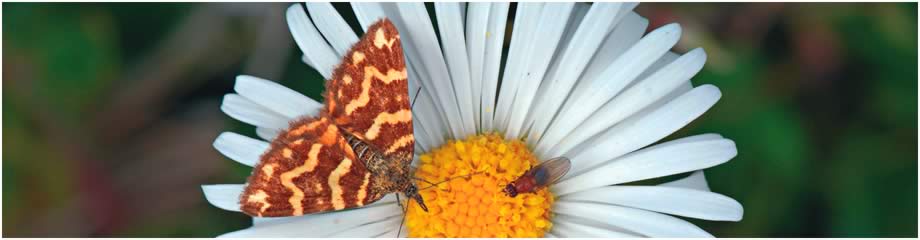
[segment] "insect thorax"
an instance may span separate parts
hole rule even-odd
[[[399,191],[403,191],[411,185],[410,176],[409,164],[403,164],[404,159],[395,159],[389,158],[381,153],[381,152],[362,140],[348,133],[343,133],[347,142],[354,152],[359,162],[363,162],[374,178],[374,184],[371,186],[372,192],[383,194]]]

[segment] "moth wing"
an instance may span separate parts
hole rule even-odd
[[[341,127],[347,132],[369,144],[388,157],[397,156],[396,159],[412,158],[414,147],[414,140],[407,74],[401,42],[397,29],[388,19],[382,19],[369,27],[366,34],[344,56],[343,61],[333,72],[332,78],[327,82],[325,96],[327,103],[325,111],[333,119],[335,124]]]
[[[554,183],[558,181],[569,171],[571,167],[571,163],[569,159],[565,157],[558,157],[546,161],[540,164],[533,169],[533,173],[537,186],[546,186]]]
[[[370,193],[369,186],[373,184],[371,174],[361,161],[357,161],[353,151],[332,121],[326,118],[310,118],[292,123],[290,128],[281,133],[272,143],[268,151],[262,155],[260,161],[255,167],[240,198],[241,211],[251,216],[268,217],[295,216],[306,214],[357,207],[377,200],[381,197]]]

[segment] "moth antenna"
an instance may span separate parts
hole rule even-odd
[[[413,177],[413,179],[422,181],[429,184],[429,186],[434,185],[438,185],[427,180],[421,178]]]
[[[421,85],[416,92],[415,97],[415,99],[414,97],[410,106],[410,108],[414,108],[414,104],[418,98],[420,96],[418,95],[422,89]]]
[[[426,180],[413,177],[414,179],[421,180],[429,184],[431,184],[427,187],[419,189],[419,191],[431,188],[443,183],[459,178],[468,178],[468,177],[482,173],[483,172],[473,172],[475,173],[466,174],[468,175],[458,176],[452,177],[443,181],[436,183],[432,183]]]

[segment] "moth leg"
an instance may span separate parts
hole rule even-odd
[[[406,213],[407,209],[403,204],[401,200],[400,199],[399,195],[401,194],[397,193],[394,193],[396,194],[397,202],[400,207],[403,211],[404,215]]]
[[[404,213],[402,219],[400,222],[400,223],[396,237],[397,238],[399,238],[401,234],[401,231],[405,221],[406,216]]]
[[[401,201],[399,195],[401,194],[397,192],[398,193],[395,193],[397,198],[397,202],[402,210],[403,210],[403,217],[400,223],[396,237],[398,239],[401,234],[401,230],[403,225],[405,221],[406,214],[408,209],[408,203],[404,206]]]

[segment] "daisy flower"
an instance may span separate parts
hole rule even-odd
[[[645,33],[649,21],[632,11],[637,3],[519,3],[509,23],[510,3],[434,3],[434,23],[422,3],[352,3],[353,11],[364,30],[376,20],[387,16],[399,29],[406,55],[410,89],[410,97],[417,100],[412,109],[416,144],[415,177],[434,183],[460,174],[477,173],[471,177],[452,180],[420,192],[431,210],[426,212],[412,203],[404,214],[393,194],[362,208],[295,217],[273,218],[254,218],[252,227],[223,235],[234,237],[374,237],[378,236],[445,237],[696,237],[712,235],[679,217],[719,221],[740,221],[744,210],[737,201],[709,190],[702,170],[728,161],[738,154],[734,142],[716,134],[704,134],[657,143],[711,108],[722,95],[717,87],[710,85],[693,86],[689,80],[702,68],[707,56],[701,48],[680,54],[669,51],[681,37],[681,27],[673,23]],[[252,167],[269,147],[269,141],[292,120],[317,114],[321,103],[271,81],[251,76],[238,76],[234,94],[226,94],[221,109],[232,118],[257,126],[258,140],[233,133],[222,133],[214,143],[216,149],[233,160]],[[286,13],[291,33],[304,54],[303,61],[329,79],[333,69],[358,36],[329,3],[293,4]],[[500,189],[542,161],[561,156],[571,159],[571,170],[559,182],[535,192],[509,197]],[[238,198],[244,186],[240,184],[202,186],[208,202],[220,208],[239,212]],[[621,184],[685,173],[687,177],[657,185]]]

